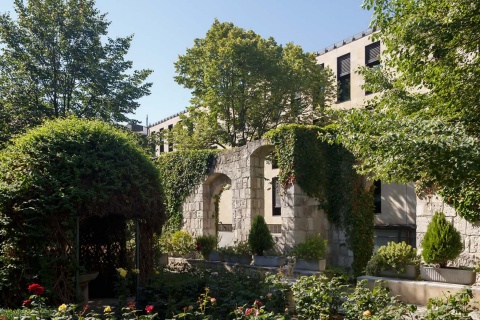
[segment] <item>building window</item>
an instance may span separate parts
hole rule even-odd
[[[381,180],[375,180],[374,183],[374,213],[377,214],[381,214],[381,198],[382,200],[381,191]]]
[[[397,243],[401,242],[405,242],[413,247],[416,247],[416,233],[415,226],[407,225],[391,225],[389,226],[375,226],[374,235],[374,246],[376,251],[380,246],[388,245],[388,242],[393,242]]]
[[[168,145],[168,152],[172,152],[173,150],[173,142],[169,142]],[[171,125],[168,125],[168,129],[170,132],[173,128],[173,124],[169,124]]]
[[[338,93],[338,102],[348,101],[351,97],[351,91],[350,86],[351,88],[350,71],[350,54],[347,54],[337,58],[337,69]]]
[[[160,146],[159,144],[159,152],[161,153],[165,152],[164,141],[162,136],[159,142]],[[163,130],[165,129],[161,128],[158,132],[160,136],[163,134]]]
[[[380,66],[380,42],[378,41],[376,42],[371,44],[365,47],[365,64],[366,66],[371,68],[375,67]],[[367,95],[372,93],[374,92],[369,91],[365,91],[366,96]]]
[[[280,188],[281,186],[278,181],[278,177],[274,177],[273,179],[272,177],[272,214],[273,216],[277,216],[281,215],[281,199]]]
[[[380,42],[378,41],[376,42],[371,44],[365,47],[365,65],[369,67],[373,67],[379,65],[380,65]]]

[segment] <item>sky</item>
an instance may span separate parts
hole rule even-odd
[[[221,22],[232,22],[237,26],[248,30],[252,30],[263,37],[272,37],[281,45],[291,42],[301,46],[306,52],[315,52],[369,28],[371,13],[361,8],[362,0],[178,0],[97,0],[96,4],[101,13],[107,13],[107,20],[112,21],[108,31],[111,38],[135,34],[127,59],[132,60],[134,69],[153,69],[153,73],[147,80],[153,83],[150,95],[139,100],[140,106],[131,118],[138,120],[145,125],[147,116],[150,125],[185,109],[189,105],[190,91],[174,81],[175,72],[174,62],[192,46],[195,38],[203,38],[216,17]],[[0,12],[13,11],[13,0],[0,0]]]

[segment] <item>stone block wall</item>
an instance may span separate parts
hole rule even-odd
[[[420,253],[421,251],[421,245],[429,223],[436,211],[443,212],[448,220],[453,223],[456,229],[460,232],[464,246],[464,250],[458,259],[453,262],[451,265],[473,267],[479,262],[480,254],[480,224],[478,223],[473,224],[458,216],[453,208],[443,201],[442,197],[435,195],[430,197],[419,198],[417,199],[416,218],[416,226],[417,224],[416,236],[417,246]]]

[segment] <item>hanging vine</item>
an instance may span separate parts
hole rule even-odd
[[[278,163],[280,169],[279,178],[284,189],[295,183],[299,185],[306,194],[317,199],[321,208],[325,211],[330,222],[344,229],[346,234],[348,247],[353,251],[354,259],[352,267],[355,274],[361,273],[373,251],[373,225],[374,221],[373,202],[373,193],[365,188],[364,179],[356,174],[354,167],[355,159],[352,154],[340,145],[323,142],[326,131],[319,127],[294,124],[280,127],[267,133],[267,138],[275,147]]]
[[[180,230],[182,223],[182,214],[181,207],[186,198],[205,177],[209,172],[219,151],[213,150],[189,150],[187,151],[178,151],[170,153],[165,153],[158,157],[156,164],[160,172],[163,189],[165,196],[165,205],[168,220],[164,227],[165,230]]]

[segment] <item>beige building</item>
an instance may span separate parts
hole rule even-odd
[[[317,62],[327,68],[332,69],[337,79],[339,89],[338,100],[333,107],[346,109],[361,107],[372,95],[362,89],[363,80],[362,76],[355,72],[360,66],[368,66],[373,67],[380,64],[379,56],[381,51],[381,43],[372,41],[372,31],[368,30],[317,52]],[[384,184],[379,181],[375,181],[376,188],[375,201],[376,218],[375,225],[375,240],[376,246],[385,244],[389,241],[406,241],[412,245],[416,245],[415,227],[416,199],[413,184],[402,185],[392,184]],[[276,183],[278,169],[269,160],[265,160],[264,169],[264,195],[263,199],[264,207],[264,216],[274,236],[280,237],[281,233],[282,216],[279,189]],[[230,186],[226,184],[221,195],[219,214],[221,245],[226,245],[232,243],[234,236],[232,230],[234,224],[232,212],[232,191]],[[184,114],[186,110],[148,126],[149,134],[171,129],[180,119],[180,114]],[[175,150],[175,145],[164,143],[156,147],[157,155],[164,152],[171,152]]]

